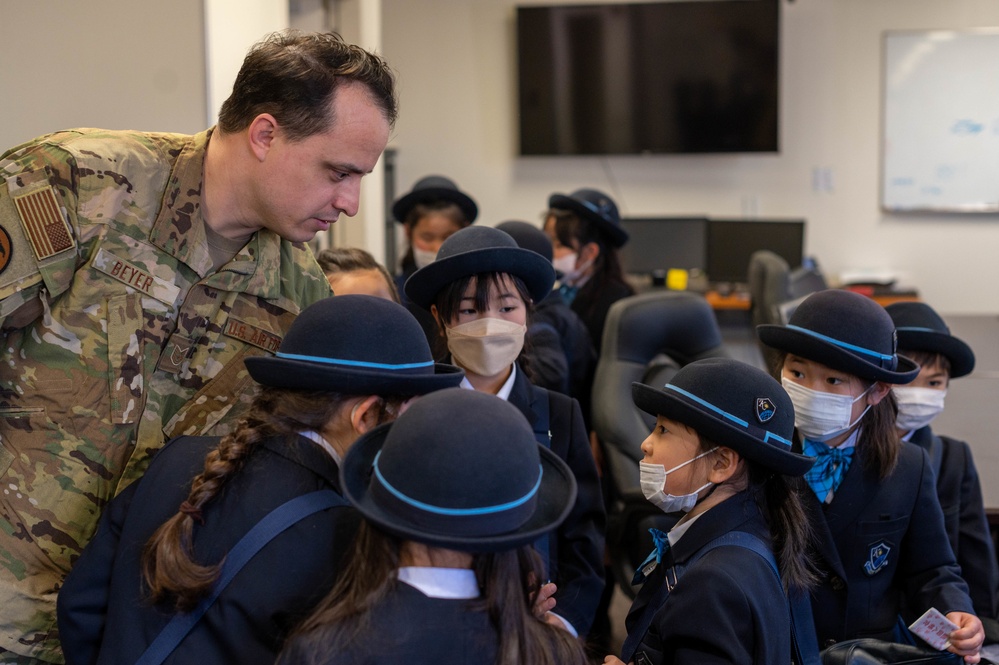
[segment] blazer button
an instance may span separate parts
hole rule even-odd
[[[837,643],[835,639],[830,638],[825,641],[824,645],[825,649],[833,646]]]
[[[833,590],[840,591],[845,588],[845,583],[840,577],[834,577],[830,579],[830,584]]]

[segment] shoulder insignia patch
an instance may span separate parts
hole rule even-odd
[[[888,558],[892,548],[886,541],[881,541],[869,547],[868,559],[864,564],[864,571],[868,576],[872,576],[883,570],[888,563]]]
[[[772,401],[768,398],[757,398],[756,403],[756,416],[760,423],[765,423],[771,419],[776,413],[776,408]]]
[[[13,249],[11,237],[8,231],[0,225],[0,273],[1,275],[11,262]]]
[[[50,186],[20,194],[14,194],[12,198],[18,212],[27,237],[39,261],[43,260],[75,246],[70,229],[63,215],[54,190]]]

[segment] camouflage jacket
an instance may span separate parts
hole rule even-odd
[[[0,374],[0,648],[52,662],[62,662],[55,625],[55,595],[66,573],[94,532],[102,508],[115,494],[142,474],[152,454],[174,435],[224,434],[245,409],[253,386],[242,361],[246,356],[273,353],[295,315],[307,305],[331,294],[326,279],[307,246],[286,241],[269,231],[259,231],[224,267],[214,272],[200,210],[203,162],[211,130],[192,136],[83,129],[47,135],[0,155],[0,321],[3,325]],[[23,316],[34,304],[38,316]]]

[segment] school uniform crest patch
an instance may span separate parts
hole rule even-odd
[[[870,546],[868,558],[864,565],[864,570],[867,575],[872,576],[878,573],[887,565],[889,555],[893,547],[884,541],[881,541],[876,544]]]
[[[756,416],[760,423],[764,423],[770,420],[776,413],[776,408],[772,400],[768,398],[757,398],[756,403]]]

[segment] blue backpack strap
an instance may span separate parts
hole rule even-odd
[[[275,508],[250,529],[227,554],[218,577],[209,596],[205,598],[189,613],[175,615],[136,661],[136,665],[161,665],[199,621],[245,564],[276,536],[308,516],[329,508],[348,505],[344,497],[332,490],[324,489],[296,497]]]

